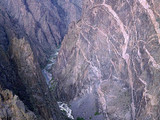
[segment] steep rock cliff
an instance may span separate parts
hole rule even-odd
[[[51,119],[58,120],[62,120],[66,119],[61,113],[58,107],[58,105],[53,96],[50,92],[46,83],[45,79],[42,74],[39,63],[37,59],[38,59],[35,53],[33,46],[31,46],[31,38],[25,33],[25,29],[24,31],[19,24],[14,23],[14,19],[11,17],[3,6],[0,6],[0,61],[0,85],[4,89],[8,89],[12,91],[13,91],[13,93],[18,95],[20,99],[21,99],[28,108],[30,110],[34,112],[39,120],[53,120]],[[24,115],[25,114],[25,110],[23,106],[22,107],[17,109],[13,107],[13,109],[12,110],[16,110],[11,112],[9,107],[9,112],[5,113],[10,115],[10,117],[16,119],[20,119],[22,120],[21,116],[19,116],[20,118],[14,116],[20,113],[18,112],[24,112]],[[17,97],[13,97],[13,103],[12,100],[12,96],[11,99],[11,103],[10,100],[5,102],[1,101],[0,103],[4,106],[12,105],[14,106],[15,105],[14,101]],[[28,116],[23,116],[25,117],[24,119],[32,120],[32,118],[25,118]],[[19,102],[15,104],[18,105],[18,104],[22,105],[23,103]],[[18,109],[22,109],[22,111],[20,110]],[[3,114],[2,117],[3,119]]]
[[[56,3],[51,0],[6,0],[4,1],[0,1],[0,6],[4,6],[6,13],[7,11],[13,21],[11,22],[14,24],[18,24],[25,33],[31,38],[30,42],[34,49],[36,56],[38,56],[39,63],[43,66],[47,60],[47,55],[53,50],[60,45],[62,39],[66,30],[65,24],[63,21],[64,12]]]
[[[61,111],[58,111],[58,106],[56,102],[52,96],[49,90],[44,77],[43,76],[39,65],[35,58],[31,48],[29,44],[25,39],[26,38],[16,39],[18,38],[14,38],[11,40],[10,49],[10,53],[15,64],[16,64],[18,72],[18,74],[24,86],[26,87],[27,93],[29,95],[29,99],[33,108],[33,111],[37,114],[43,117],[43,119],[44,119],[48,120],[53,118],[56,119],[64,119],[62,118],[55,118],[61,116],[55,116]]]
[[[9,59],[9,55],[3,50],[4,49],[0,47],[0,84],[3,89],[8,89],[12,91],[13,91],[13,93],[18,95],[19,97],[20,95],[20,99],[23,100],[23,101],[28,107],[32,109],[30,102],[28,98],[29,98],[28,94],[26,93],[26,89],[19,77],[16,71],[15,66],[12,62],[10,58]]]
[[[82,0],[59,0],[57,1],[59,5],[59,7],[60,5],[63,9],[65,13],[65,17],[66,25],[68,26],[71,22],[80,20],[81,19],[82,9]]]
[[[160,3],[156,0],[149,1],[145,0],[101,0],[83,0],[83,15],[81,21],[72,24],[67,35],[66,35],[62,44],[56,64],[53,71],[55,79],[58,83],[57,94],[58,99],[63,100],[70,103],[75,117],[79,116],[88,119],[92,118],[95,120],[152,120],[160,120],[160,100],[159,96],[160,92],[160,78],[159,80],[160,72],[160,61],[159,57],[160,53],[160,7],[159,9]]]

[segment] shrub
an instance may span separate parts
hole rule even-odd
[[[98,111],[94,113],[95,116],[98,115],[102,114],[98,112]]]
[[[84,118],[78,117],[77,120],[86,120]]]

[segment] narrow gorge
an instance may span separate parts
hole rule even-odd
[[[1,0],[0,3],[0,120],[160,120],[160,0]]]

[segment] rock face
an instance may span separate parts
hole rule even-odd
[[[61,3],[63,2],[59,0],[59,5],[58,5],[57,1],[51,0],[2,0],[0,3],[0,85],[4,89],[8,89],[18,96],[23,103],[18,102],[20,105],[24,103],[28,108],[30,110],[34,112],[38,119],[43,120],[50,120],[52,119],[57,120],[61,120],[66,119],[61,113],[58,107],[57,103],[49,89],[47,85],[44,77],[42,74],[41,68],[44,66],[50,53],[60,46],[62,38],[66,32],[68,24],[72,21],[80,20],[82,2],[74,0],[68,1],[63,1],[67,4],[63,6]],[[35,119],[33,118],[28,118],[27,115],[16,117],[15,116],[21,112],[25,112],[25,107],[17,109],[13,108],[8,108],[15,111],[9,112],[11,111],[5,108],[6,113],[10,116],[2,115],[1,119]],[[8,101],[1,101],[0,103],[10,106],[14,101],[10,100]],[[14,97],[10,97],[9,99],[18,100]],[[18,109],[23,109],[22,111]],[[72,12],[73,14],[69,13]]]
[[[27,109],[32,110],[39,120],[66,120],[66,119],[61,113],[58,107],[58,105],[56,101],[50,92],[46,83],[45,79],[42,74],[36,53],[32,45],[34,45],[30,42],[32,41],[31,37],[27,35],[25,30],[20,27],[19,23],[14,23],[14,20],[2,5],[0,3],[0,85],[4,89],[8,89],[12,91],[13,91],[13,93],[18,95],[19,97],[23,102],[19,101],[16,97],[10,97],[8,98],[12,100],[6,101],[0,101],[0,103],[4,108],[2,108],[2,119],[7,119],[14,118],[12,119],[26,120],[24,119],[30,120],[34,120],[34,116],[28,116],[32,113],[25,111],[25,109],[23,103],[29,108]],[[13,105],[13,108],[5,108],[9,105],[9,107]],[[10,115],[8,116],[4,115],[6,114]],[[3,96],[2,94],[2,98],[3,100]],[[11,94],[10,91],[9,94]],[[20,113],[22,112],[23,114]]]
[[[138,1],[130,0],[125,1],[119,0],[83,0],[83,15],[81,21],[72,24],[67,35],[65,37],[61,47],[57,61],[57,65],[55,66],[53,71],[55,78],[58,83],[57,94],[58,99],[63,100],[70,103],[75,117],[82,117],[86,119],[103,120],[160,120],[160,100],[159,96],[160,92],[159,86],[160,80],[159,78],[160,74],[160,61],[159,57],[160,53],[160,9],[160,3],[156,0],[149,1],[145,0],[136,0]]]
[[[21,81],[16,71],[15,66],[13,63],[13,60],[12,62],[11,57],[8,53],[8,47],[10,40],[11,37],[9,37],[17,31],[19,31],[19,36],[22,32],[18,30],[17,25],[13,26],[12,22],[8,15],[4,10],[2,6],[0,6],[0,84],[2,88],[8,89],[14,91],[14,93],[18,95],[21,94],[22,97],[19,98],[23,99],[22,98],[27,100],[28,96],[25,93],[25,87],[23,86]],[[23,33],[22,35],[24,35]]]
[[[16,66],[14,64],[13,66],[11,59],[10,61],[9,55],[3,50],[4,49],[0,47],[0,84],[2,88],[11,90],[12,91],[19,96],[20,96],[20,99],[24,101],[23,102],[30,108],[30,103],[28,99],[29,97],[27,93],[26,94],[26,89],[19,77],[14,67]]]
[[[0,6],[3,6],[5,10],[9,14],[12,19],[12,23],[17,24],[21,27],[26,34],[31,38],[30,41],[31,45],[35,47],[34,48],[35,53],[38,57],[39,63],[43,66],[47,59],[47,55],[53,50],[60,45],[62,39],[66,30],[65,24],[63,19],[64,13],[62,9],[59,8],[57,4],[52,2],[52,0],[42,0],[38,1],[32,0],[6,0],[4,1],[0,1]]]
[[[58,0],[59,7],[60,6],[64,9],[65,15],[65,19],[67,27],[71,22],[80,20],[81,19],[82,7],[82,0]]]
[[[44,77],[43,76],[39,65],[35,58],[31,48],[28,42],[24,38],[20,39],[14,38],[11,40],[10,49],[10,53],[14,62],[15,62],[16,66],[17,66],[18,74],[19,75],[24,86],[26,87],[27,93],[29,95],[29,99],[33,108],[33,111],[37,114],[43,117],[43,119],[44,119],[48,120],[53,118],[56,119],[63,119],[63,116],[62,118],[55,115],[61,112],[59,111],[58,110],[58,106],[56,103],[49,90]]]
[[[7,90],[2,90],[2,87],[0,90],[0,119],[3,120],[37,120],[37,118],[34,113],[28,110],[25,106],[22,101],[19,100],[18,96],[14,95],[13,94],[11,91]]]

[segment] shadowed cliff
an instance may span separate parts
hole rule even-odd
[[[18,95],[21,101],[15,104],[17,105],[21,105],[23,104],[22,108],[15,109],[18,107],[14,106],[14,102],[13,104],[13,108],[11,107],[4,109],[9,116],[3,115],[0,116],[1,119],[10,119],[10,118],[22,120],[24,115],[24,119],[31,120],[36,115],[35,119],[43,120],[66,120],[66,118],[59,110],[57,102],[54,98],[47,85],[44,77],[41,71],[40,65],[42,61],[45,62],[44,58],[48,59],[43,56],[39,55],[38,51],[40,48],[42,54],[44,53],[43,49],[45,49],[45,45],[38,46],[38,39],[33,35],[32,37],[32,29],[36,32],[36,28],[34,22],[32,24],[32,17],[30,18],[28,17],[22,20],[20,16],[24,17],[25,15],[30,16],[29,11],[23,11],[23,7],[19,5],[17,7],[20,7],[21,12],[15,11],[19,9],[14,5],[18,3],[18,1],[3,1],[2,1],[0,3],[0,85],[4,90],[8,89],[14,93],[11,96]],[[12,100],[10,100],[3,102],[2,100],[0,103],[6,105],[12,105]],[[31,114],[29,113],[25,113],[25,108],[35,112]],[[20,18],[16,18],[15,18],[18,13]],[[12,97],[8,99],[15,99],[13,101],[17,98]],[[53,46],[56,48],[56,44],[54,42]],[[21,21],[24,25],[24,26],[20,23]],[[51,43],[46,42],[47,45]],[[17,109],[24,109],[21,111]],[[28,25],[31,25],[30,29]],[[45,53],[45,56],[49,54]],[[11,11],[8,10],[10,7]],[[17,19],[20,21],[18,23]],[[50,47],[51,45],[47,47],[49,48]],[[14,108],[16,111],[13,111]],[[21,114],[22,111],[24,114]],[[3,111],[3,107],[1,110]],[[45,22],[46,20],[42,21]],[[26,29],[25,27],[26,24]]]

